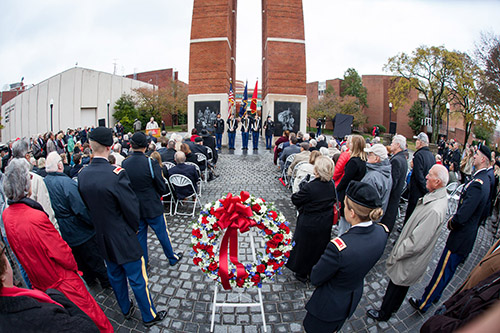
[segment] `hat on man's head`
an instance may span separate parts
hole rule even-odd
[[[384,145],[380,144],[375,144],[369,148],[364,148],[364,151],[367,153],[372,153],[379,157],[380,157],[381,160],[384,160],[388,158],[387,150]]]
[[[365,207],[374,209],[382,207],[382,203],[381,199],[376,190],[373,186],[367,183],[352,180],[349,184],[346,190],[346,196],[355,203]]]
[[[106,127],[100,126],[91,131],[89,135],[89,139],[98,143],[104,146],[109,147],[113,144],[113,138],[112,131],[111,129]]]
[[[490,162],[491,160],[491,151],[489,147],[483,144],[481,144],[478,150],[487,157]]]
[[[195,138],[195,142],[202,142],[203,140],[203,138],[198,136],[198,137]]]
[[[426,144],[429,144],[429,139],[426,133],[422,132],[420,132],[417,136],[413,136],[413,139],[416,139],[421,141]]]
[[[202,129],[201,134],[200,132],[201,136],[209,136],[209,132],[205,129]]]
[[[148,146],[148,140],[146,135],[142,132],[137,132],[133,134],[131,139],[130,140],[130,141],[132,144],[142,148],[144,148]]]

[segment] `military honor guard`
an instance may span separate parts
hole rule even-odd
[[[422,313],[426,312],[429,307],[440,299],[442,293],[447,285],[451,280],[459,264],[464,261],[473,248],[477,234],[478,228],[485,209],[489,209],[488,199],[489,201],[490,183],[487,171],[490,162],[491,152],[487,146],[481,145],[474,155],[474,166],[476,171],[471,180],[465,186],[461,196],[456,214],[448,220],[448,228],[450,232],[444,250],[431,280],[425,289],[424,293],[419,300],[411,297],[408,302],[417,310]]]
[[[235,143],[236,131],[238,127],[238,120],[236,119],[235,118],[233,114],[232,113],[230,117],[227,121],[228,129],[227,127],[228,137],[228,144],[229,150],[234,150],[235,148]]]
[[[322,333],[330,333],[340,330],[344,323],[354,312],[363,294],[363,279],[383,254],[389,230],[383,225],[372,223],[383,215],[381,200],[374,187],[366,183],[352,181],[346,190],[345,207],[345,218],[352,226],[349,231],[339,237],[332,239],[318,263],[313,267],[311,275],[311,283],[317,287],[306,306],[307,313],[303,323],[306,332]]]
[[[139,228],[140,208],[138,199],[132,188],[126,171],[120,167],[113,166],[107,161],[113,142],[111,129],[103,127],[98,127],[90,133],[89,137],[94,157],[91,163],[79,173],[78,180],[79,191],[90,212],[92,222],[95,228],[97,243],[101,254],[106,261],[109,279],[122,312],[127,319],[132,317],[135,307],[128,295],[127,278],[133,291],[142,316],[143,323],[147,328],[163,320],[166,315],[166,311],[156,311],[149,288],[143,251],[136,235]]]
[[[252,119],[251,120],[251,130],[252,134],[253,150],[258,150],[259,134],[260,134],[261,124],[261,119],[257,113],[256,116]]]
[[[243,117],[243,119],[241,119],[241,125],[242,145],[242,150],[248,150],[248,145],[250,126],[250,120],[247,114],[245,113]]]

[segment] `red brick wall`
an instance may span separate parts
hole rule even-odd
[[[313,105],[317,103],[318,101],[318,81],[313,82],[307,83],[306,88],[306,93],[309,105]]]
[[[342,92],[341,85],[343,80],[338,78],[336,79],[330,80],[326,80],[326,87],[327,89],[329,85],[333,87],[335,92],[335,95],[340,96],[341,92]]]
[[[268,41],[268,38],[280,38],[305,40],[302,4],[302,0],[290,0],[285,2],[277,0],[262,0],[262,50],[263,54],[262,71],[263,71],[262,78],[262,99],[269,93],[281,94],[306,95],[306,77],[305,44],[275,41]]]
[[[6,91],[0,92],[1,96],[1,105],[5,104],[7,102],[23,92],[24,91],[15,90],[17,91]]]
[[[126,75],[127,78],[135,79],[144,82],[152,84],[158,86],[159,88],[163,88],[167,86],[172,80],[174,76],[173,69],[169,69],[157,70]]]

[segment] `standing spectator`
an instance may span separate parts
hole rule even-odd
[[[113,146],[113,150],[111,153],[115,158],[115,162],[117,166],[122,166],[122,163],[125,158],[125,157],[120,154],[122,147],[120,143],[115,143]]]
[[[157,129],[159,127],[157,123],[154,118],[155,117],[151,117],[149,122],[147,123],[146,127],[146,131],[149,130],[153,129]]]
[[[161,120],[161,126],[160,124],[161,128],[161,131],[165,131],[166,129],[166,125],[164,121],[165,120]]]
[[[460,170],[462,174],[462,183],[466,183],[470,179],[472,172],[473,165],[474,149],[471,147],[465,149],[465,155],[463,159],[461,160],[460,165]]]
[[[457,211],[453,217],[449,219],[447,228],[451,230],[441,257],[431,280],[427,286],[422,296],[419,301],[413,297],[409,299],[410,305],[423,314],[433,303],[438,301],[442,293],[452,278],[458,266],[468,255],[472,250],[476,238],[479,225],[485,209],[489,209],[487,204],[489,197],[490,187],[490,183],[487,171],[490,162],[491,154],[490,149],[483,144],[474,156],[474,165],[477,170],[472,179],[465,187],[460,199]]]
[[[369,184],[352,181],[346,192],[345,204],[346,208],[346,219],[352,226],[349,231],[340,237],[335,238],[328,242],[326,249],[317,263],[312,269],[311,282],[317,287],[306,305],[307,313],[303,323],[306,332],[335,332],[340,330],[344,323],[354,312],[363,294],[364,277],[372,268],[382,255],[386,244],[388,230],[372,222],[380,218],[382,214],[380,198],[373,187]]]
[[[13,159],[6,171],[4,183],[4,191],[11,205],[3,212],[3,219],[8,240],[11,247],[27,274],[34,288],[39,290],[56,289],[60,291],[88,315],[103,332],[113,332],[113,328],[106,316],[86,289],[84,284],[77,272],[78,269],[70,248],[53,226],[40,204],[28,198],[31,191],[31,182],[26,161],[19,159]]]
[[[408,169],[408,164],[405,152],[406,148],[406,138],[401,135],[395,135],[392,140],[391,147],[392,156],[390,160],[391,166],[392,187],[391,187],[388,205],[381,221],[381,223],[387,226],[390,231],[393,229],[397,216],[399,204],[405,183]]]
[[[419,198],[423,197],[427,193],[425,177],[430,169],[435,163],[435,158],[428,148],[429,141],[427,134],[422,132],[415,137],[416,139],[416,147],[417,151],[413,154],[413,169],[410,178],[408,203],[404,223],[409,219],[417,203]]]
[[[58,154],[61,154],[65,152],[65,143],[63,137],[64,139],[64,135],[61,131],[58,135],[57,133],[56,148],[56,150]]]
[[[318,136],[321,135],[322,123],[322,119],[320,118],[318,118],[316,123],[317,131],[316,135]]]
[[[63,165],[63,172],[69,177],[71,169],[71,166],[68,164],[67,159],[67,154],[63,153],[64,154],[60,154],[60,157],[62,161]]]
[[[124,126],[120,123],[122,122],[118,121],[115,126],[115,132],[117,135],[118,136],[122,136],[124,133]]]
[[[79,193],[77,184],[63,172],[63,166],[61,157],[54,152],[47,156],[47,169],[48,173],[44,180],[50,195],[51,204],[54,210],[60,229],[61,235],[70,247],[77,263],[79,270],[83,272],[83,277],[89,286],[95,285],[96,277],[99,281],[102,288],[111,288],[103,260],[98,252],[94,228],[91,222],[89,213]]]
[[[267,150],[271,150],[272,148],[272,140],[274,132],[275,125],[270,115],[268,115],[267,118],[266,122],[264,123],[263,127],[265,131],[266,143],[266,148]]]
[[[312,269],[323,253],[330,239],[333,219],[333,206],[336,201],[335,188],[332,180],[334,164],[328,157],[320,156],[316,158],[314,169],[315,179],[305,184],[297,193],[292,194],[292,202],[297,207],[299,214],[296,228],[293,238],[295,243],[286,266],[295,273],[295,277],[302,282],[307,281]]]
[[[424,274],[434,251],[441,229],[446,217],[447,205],[447,198],[446,185],[448,181],[447,169],[440,165],[434,165],[426,177],[426,185],[429,192],[420,200],[407,223],[404,227],[386,262],[387,272],[390,279],[380,310],[371,309],[366,312],[370,318],[381,321],[387,321],[393,313],[397,312],[405,298],[410,287],[418,282]]]
[[[174,253],[168,232],[167,222],[163,213],[164,208],[160,197],[167,192],[165,180],[162,175],[161,167],[157,161],[148,157],[144,154],[147,146],[147,139],[143,132],[136,132],[131,139],[131,143],[133,152],[131,156],[123,161],[123,165],[129,176],[131,185],[136,195],[139,202],[140,216],[139,228],[137,236],[142,247],[145,261],[148,265],[148,259],[147,236],[149,226],[153,229],[171,266],[176,265],[182,257],[182,253]]]
[[[49,132],[47,141],[46,146],[46,155],[54,151],[57,151],[57,145],[55,141],[55,137],[53,133],[51,132]]]
[[[80,171],[83,167],[83,165],[81,162],[81,154],[79,153],[77,153],[73,155],[73,158],[74,164],[71,170],[70,171],[70,175],[69,173],[70,178],[73,178],[77,176]]]
[[[461,153],[459,149],[459,143],[455,141],[452,145],[452,149],[449,154],[449,159],[444,162],[446,162],[445,166],[447,166],[449,170],[452,163],[454,167],[454,171],[460,170]]]
[[[333,177],[336,186],[339,186],[339,184],[344,175],[346,163],[350,160],[350,154],[349,147],[352,136],[348,136],[347,140],[346,149],[347,150],[342,151],[335,165],[335,169]],[[365,145],[363,142],[363,149]]]
[[[132,188],[126,171],[119,167],[114,167],[107,161],[113,142],[111,130],[104,127],[98,127],[90,135],[91,145],[94,157],[90,165],[80,172],[78,179],[79,190],[89,210],[96,232],[98,247],[107,264],[108,276],[121,310],[126,319],[131,318],[135,310],[135,306],[129,298],[127,279],[129,280],[142,316],[143,323],[147,328],[161,321],[166,317],[166,311],[156,311],[148,286],[148,281],[142,248],[136,236],[139,227],[140,211],[139,202]]]
[[[233,114],[231,114],[229,119],[227,121],[228,129],[227,127],[228,137],[228,144],[229,150],[234,150],[235,148],[235,143],[236,131],[238,127],[238,120],[236,119],[235,118]]]
[[[142,124],[140,120],[136,118],[133,124],[134,133],[135,132],[141,131],[142,127]]]
[[[217,114],[217,118],[214,122],[215,133],[216,141],[216,146],[219,151],[221,149],[222,141],[222,136],[224,132],[224,121],[225,120],[221,119],[221,114],[219,113]]]

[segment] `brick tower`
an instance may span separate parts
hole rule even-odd
[[[299,130],[306,131],[307,107],[306,82],[305,41],[302,0],[262,0],[262,114],[263,118],[270,114],[277,124],[281,123],[285,128],[277,127],[275,134],[280,135],[283,129]],[[290,115],[294,117],[293,121],[289,120]]]
[[[237,0],[194,0],[193,9],[190,46],[189,81],[188,112],[188,129],[195,127],[200,127],[202,123],[210,123],[214,113],[220,112],[223,118],[227,118],[227,104],[230,78],[235,79],[236,37],[236,16]]]

